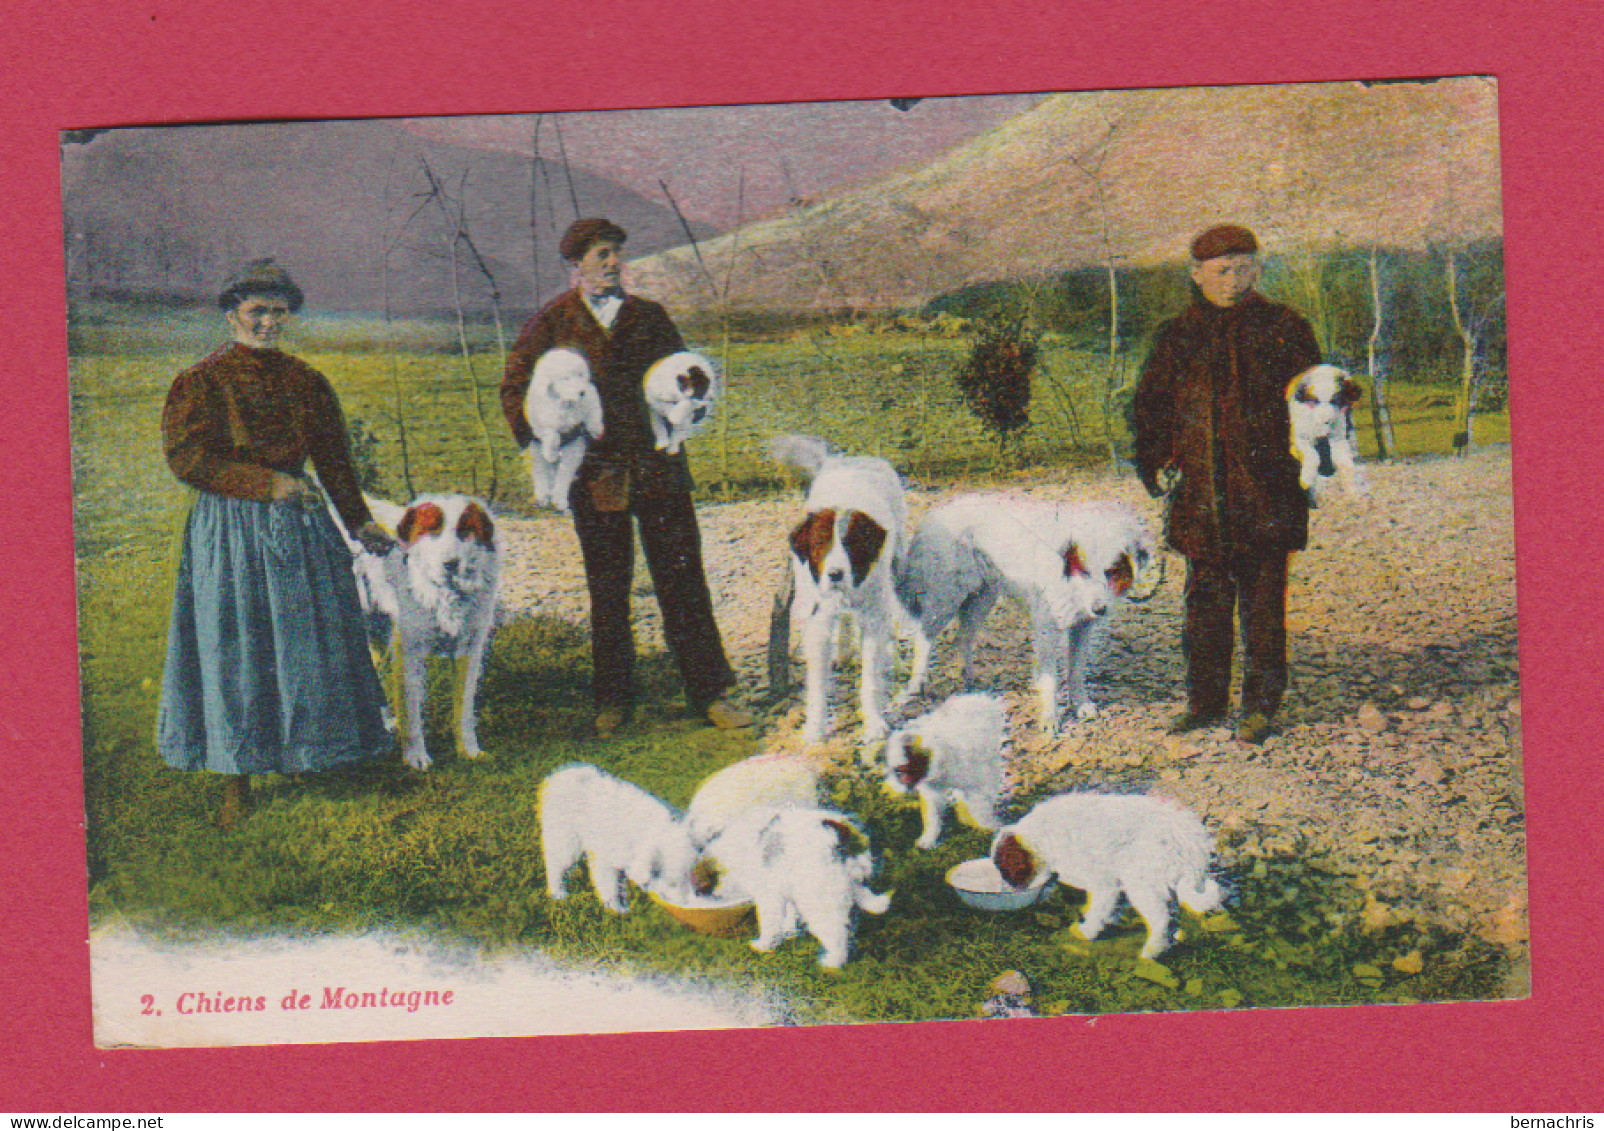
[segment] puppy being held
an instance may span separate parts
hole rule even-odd
[[[1317,498],[1320,481],[1339,476],[1347,495],[1365,495],[1367,487],[1362,470],[1357,466],[1358,452],[1352,408],[1362,397],[1362,389],[1345,370],[1323,364],[1309,368],[1295,378],[1288,389],[1293,449],[1300,461],[1300,483],[1313,503]]]
[[[875,866],[867,835],[845,815],[827,810],[756,807],[737,815],[707,847],[705,860],[697,865],[697,894],[732,898],[741,893],[755,901],[760,932],[751,947],[765,953],[805,928],[822,946],[818,964],[825,968],[840,968],[849,957],[856,910],[882,915],[890,906],[890,894],[873,894],[868,885]]]
[[[476,697],[494,624],[505,553],[502,537],[486,503],[462,494],[425,494],[404,508],[380,499],[366,498],[376,522],[394,533],[398,547],[382,558],[363,552],[360,544],[349,539],[358,588],[379,668],[388,673],[387,688],[393,703],[399,655],[401,738],[405,763],[415,769],[426,770],[433,764],[425,743],[423,721],[427,658],[433,654],[451,658],[454,668],[452,724],[458,755],[472,759],[482,755],[476,728]]]
[[[994,831],[999,823],[997,812],[1004,787],[1004,745],[1008,734],[1004,702],[999,697],[987,694],[968,694],[950,697],[936,709],[894,730],[885,748],[886,784],[898,794],[914,790],[922,803],[923,830],[915,845],[924,850],[934,849],[940,838],[944,815],[951,804],[961,799],[977,826]]]
[[[574,763],[555,770],[544,779],[539,790],[539,820],[548,893],[554,901],[566,898],[565,876],[583,857],[597,898],[608,910],[622,914],[628,910],[626,879],[643,889],[673,897],[690,890],[699,850],[686,825],[669,805],[647,792],[590,764]]]
[[[722,394],[722,381],[711,362],[701,354],[682,350],[658,360],[645,372],[643,390],[657,449],[677,455],[685,441],[700,433],[708,424],[713,406]]]
[[[557,348],[546,351],[536,362],[525,398],[525,416],[535,436],[527,448],[533,491],[537,504],[550,506],[565,514],[570,513],[569,492],[591,441],[603,437],[603,411],[586,356],[573,349]]]
[[[1149,932],[1140,957],[1156,960],[1171,944],[1172,902],[1178,901],[1196,914],[1212,911],[1222,903],[1223,891],[1209,873],[1213,840],[1197,816],[1174,802],[1147,796],[1068,792],[1039,802],[1019,821],[998,831],[992,843],[992,861],[1005,881],[1017,890],[1025,890],[1042,871],[1055,873],[1059,882],[1086,892],[1089,900],[1078,929],[1088,941],[1095,940],[1112,920],[1122,894],[1145,921]]]

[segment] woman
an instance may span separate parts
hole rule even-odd
[[[369,551],[385,554],[394,541],[374,523],[360,493],[338,400],[324,376],[276,347],[286,322],[302,305],[302,291],[273,260],[257,260],[229,282],[218,299],[234,340],[176,378],[164,407],[162,430],[166,460],[177,478],[195,490],[182,542],[158,721],[158,748],[166,764],[181,770],[207,769],[227,776],[217,823],[227,829],[244,813],[251,773],[321,771],[386,753],[393,743],[382,716],[383,694],[370,658],[347,546],[303,470],[309,459],[340,518]]]

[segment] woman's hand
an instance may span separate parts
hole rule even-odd
[[[271,497],[273,502],[287,502],[306,503],[316,499],[317,491],[310,482],[303,478],[274,471],[272,475]]]
[[[396,540],[375,522],[370,520],[355,533],[366,552],[382,558],[395,548]]]

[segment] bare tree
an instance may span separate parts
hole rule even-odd
[[[1378,356],[1378,347],[1384,323],[1384,317],[1379,248],[1372,244],[1367,258],[1369,274],[1372,320],[1371,329],[1367,339],[1367,370],[1371,384],[1371,412],[1378,460],[1390,460],[1397,452],[1388,398],[1388,375]]]
[[[1452,443],[1457,455],[1464,455],[1472,445],[1478,398],[1488,377],[1483,348],[1487,330],[1504,302],[1504,290],[1478,299],[1475,295],[1461,293],[1459,261],[1464,252],[1463,248],[1451,244],[1442,248],[1448,303],[1455,331],[1461,342],[1462,353],[1454,410],[1455,429]]]
[[[426,157],[420,156],[420,165],[428,186],[423,198],[425,203],[433,206],[440,216],[443,257],[447,263],[459,347],[472,397],[484,451],[491,468],[487,495],[494,501],[499,483],[499,463],[484,408],[466,328],[466,310],[462,286],[462,272],[464,259],[490,278],[498,338],[503,357],[506,353],[499,308],[499,289],[494,286],[494,278],[473,243],[469,228],[469,212],[466,200],[466,187],[470,171],[464,170],[454,191],[436,174]]]
[[[1125,384],[1125,367],[1119,331],[1120,306],[1119,265],[1125,257],[1118,249],[1115,229],[1118,219],[1111,200],[1107,161],[1125,120],[1109,118],[1103,131],[1077,153],[1069,155],[1069,160],[1092,187],[1090,206],[1101,266],[1106,276],[1109,296],[1107,350],[1100,400],[1106,446],[1111,467],[1118,470],[1120,460],[1115,428],[1116,404]]]

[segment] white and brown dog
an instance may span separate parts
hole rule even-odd
[[[1030,616],[1041,727],[1045,733],[1056,734],[1061,720],[1060,689],[1067,682],[1067,697],[1077,719],[1094,717],[1097,711],[1086,687],[1086,675],[1107,622],[1123,602],[1148,600],[1162,579],[1155,538],[1144,520],[1127,506],[1103,502],[1057,504],[1002,495],[967,495],[933,510],[918,525],[900,569],[897,588],[903,604],[918,621],[913,670],[905,698],[918,694],[926,684],[934,640],[956,618],[965,686],[974,686],[973,650],[976,637],[1000,596],[1006,594]]]
[[[706,860],[697,865],[698,894],[730,898],[740,894],[752,898],[757,908],[759,935],[750,945],[760,952],[773,950],[785,939],[805,928],[821,945],[820,966],[839,969],[849,958],[855,910],[881,915],[890,907],[890,894],[873,894],[868,885],[875,867],[867,835],[845,815],[828,810],[755,808],[741,812],[706,848]]]
[[[714,405],[722,394],[722,380],[710,360],[695,352],[681,351],[654,362],[644,375],[643,390],[657,449],[673,454],[679,453],[684,442],[701,432],[707,425]]]
[[[915,844],[922,849],[933,849],[939,841],[945,812],[952,803],[961,800],[976,824],[990,831],[998,828],[998,811],[1004,787],[1004,748],[1007,736],[1006,710],[1000,697],[986,694],[970,694],[951,697],[934,710],[894,730],[885,749],[888,787],[901,794],[913,789],[921,801],[923,829]]]
[[[525,398],[525,417],[535,436],[527,450],[535,502],[569,514],[569,492],[591,441],[603,436],[603,411],[587,360],[582,353],[565,347],[547,350],[536,362]]]
[[[1196,914],[1211,911],[1221,904],[1224,892],[1209,874],[1213,840],[1197,816],[1179,805],[1156,797],[1089,793],[1066,793],[1039,802],[1019,821],[998,831],[992,843],[992,861],[1005,881],[1017,890],[1027,888],[1043,870],[1055,874],[1059,882],[1086,892],[1089,900],[1078,929],[1088,941],[1096,939],[1113,918],[1122,893],[1149,928],[1140,957],[1154,960],[1170,946],[1171,904],[1177,900]]]
[[[774,441],[775,459],[805,474],[810,480],[805,516],[789,535],[795,590],[793,614],[802,620],[805,664],[804,739],[811,744],[821,742],[828,729],[836,635],[841,618],[851,617],[859,627],[861,643],[861,712],[864,739],[872,741],[886,737],[886,684],[894,632],[909,623],[893,585],[906,534],[907,510],[902,481],[890,464],[878,458],[834,455],[822,440],[790,435]]]
[[[1339,476],[1347,495],[1363,495],[1367,489],[1363,474],[1357,465],[1358,451],[1351,407],[1362,399],[1362,389],[1345,370],[1323,363],[1309,368],[1295,378],[1288,389],[1293,449],[1300,461],[1300,483],[1313,501],[1317,496],[1319,480]]]
[[[393,704],[397,699],[394,676],[400,675],[399,711],[404,761],[422,771],[432,765],[423,734],[423,705],[426,689],[426,659],[433,654],[451,658],[454,665],[452,719],[459,755],[477,759],[482,753],[476,730],[476,695],[493,630],[505,551],[496,523],[486,503],[462,494],[419,495],[407,508],[373,498],[366,499],[376,521],[394,534],[399,546],[381,560],[361,551],[360,543],[349,541],[355,555],[353,566],[375,649],[392,678],[386,681]]]
[[[609,910],[619,914],[628,911],[626,879],[643,889],[674,895],[690,890],[699,851],[685,823],[671,807],[653,795],[590,764],[579,763],[562,766],[547,776],[540,786],[538,805],[543,857],[548,893],[554,901],[567,897],[565,876],[583,857],[598,900]]]

